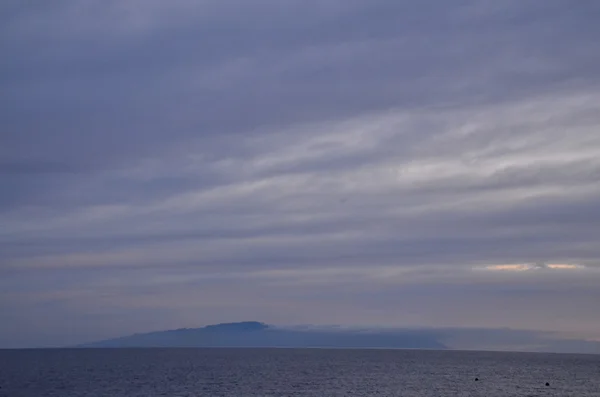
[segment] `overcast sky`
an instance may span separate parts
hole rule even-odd
[[[225,321],[256,320],[271,323],[457,327],[502,327],[563,332],[567,335],[600,339],[600,28],[598,0],[105,0],[1,1],[0,10],[0,347],[71,344],[144,331],[196,326]]]

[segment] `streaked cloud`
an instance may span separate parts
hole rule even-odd
[[[182,1],[76,2],[64,0],[48,4],[2,3],[0,48],[7,56],[0,73],[3,133],[0,140],[0,314],[13,323],[11,330],[0,334],[0,344],[7,345],[41,313],[93,324],[115,315],[124,322],[87,340],[139,331],[249,318],[276,323],[329,323],[333,312],[340,324],[455,326],[505,326],[592,335],[600,326],[593,310],[599,298],[600,152],[599,30],[592,3],[555,0],[522,2],[349,0],[307,1]],[[56,330],[41,341],[59,337],[63,324],[43,316],[34,321],[38,329]],[[557,320],[557,307],[569,321]]]
[[[515,271],[519,272],[524,271],[553,270],[563,270],[567,271],[578,270],[582,270],[586,269],[585,266],[578,265],[572,264],[556,264],[537,263],[533,264],[513,264],[491,265],[485,266],[480,269],[495,271]]]

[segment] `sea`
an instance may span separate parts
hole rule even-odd
[[[416,397],[497,396],[566,396],[583,397],[600,396],[600,355],[585,355],[411,350],[276,349],[58,349],[0,350],[0,396],[5,397],[146,397],[169,396],[173,397],[220,396],[224,397],[277,396],[412,396]]]

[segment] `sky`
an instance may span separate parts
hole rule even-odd
[[[0,347],[58,346],[148,331],[248,320],[279,324],[416,327],[479,327],[550,331],[570,337],[600,340],[600,28],[600,3],[595,0],[140,0],[63,0],[31,2],[4,0],[0,3],[0,342]]]

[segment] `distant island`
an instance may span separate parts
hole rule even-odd
[[[260,322],[249,321],[243,322],[210,325],[200,328],[188,328],[146,333],[133,335],[90,343],[76,346],[82,348],[117,348],[140,347],[260,347],[333,348],[387,348],[410,349],[447,349],[445,345],[438,340],[434,334],[425,331],[405,330],[396,330],[392,331],[380,330],[373,331],[338,329],[307,329],[303,330],[274,327]]]

